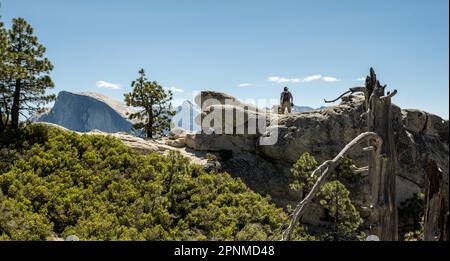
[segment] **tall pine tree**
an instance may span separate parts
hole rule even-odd
[[[8,123],[9,119],[9,111],[8,100],[10,96],[10,92],[7,88],[6,81],[7,83],[7,69],[6,65],[7,57],[7,49],[8,45],[7,36],[7,31],[3,28],[4,24],[0,20],[0,133],[3,133]]]
[[[11,117],[11,129],[17,129],[19,125],[19,116],[29,117],[33,113],[41,111],[45,104],[55,99],[55,95],[45,95],[46,90],[54,87],[54,85],[49,75],[48,75],[53,68],[53,66],[49,60],[44,57],[45,47],[39,43],[37,37],[33,35],[33,28],[22,18],[17,18],[12,20],[12,27],[8,32],[8,39],[9,43],[7,48],[8,58],[7,62],[9,67],[7,78],[6,88],[12,92]]]
[[[172,91],[165,91],[164,88],[155,81],[149,81],[146,77],[144,69],[139,70],[139,78],[132,82],[131,87],[133,88],[132,92],[125,94],[125,101],[128,106],[132,106],[140,109],[138,112],[130,114],[129,119],[138,121],[133,125],[134,129],[141,131],[147,138],[151,138],[162,135],[164,131],[170,128],[170,116],[172,116],[176,113],[172,110],[171,102],[172,98]]]

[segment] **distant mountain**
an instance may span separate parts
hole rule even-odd
[[[177,127],[191,131],[191,132],[200,130],[200,127],[196,124],[195,123],[195,118],[200,112],[193,103],[187,100],[185,100],[182,104],[177,107],[176,114],[171,120],[172,120],[172,124]]]
[[[79,93],[73,93],[65,91],[61,91],[58,95],[55,104],[51,110],[37,117],[34,121],[41,122],[47,122],[59,125],[71,130],[82,132],[87,132],[96,129],[105,132],[122,132],[133,133],[132,126],[133,122],[127,119],[127,113],[135,112],[132,108],[128,107],[121,103],[101,94],[91,92]]]

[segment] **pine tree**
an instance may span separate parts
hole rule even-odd
[[[170,101],[172,100],[172,91],[165,91],[164,88],[155,81],[149,81],[146,77],[144,69],[139,70],[139,78],[132,82],[131,87],[133,88],[132,92],[125,94],[125,101],[128,106],[132,106],[141,109],[138,112],[129,114],[129,119],[139,121],[133,125],[134,129],[139,130],[148,138],[152,138],[158,135],[162,135],[164,131],[170,128],[170,116],[173,116],[175,113],[172,109]]]
[[[4,24],[0,20],[0,133],[3,133],[8,123],[9,119],[9,107],[10,109],[9,102],[10,92],[8,89],[6,84],[7,80],[7,68],[6,64],[7,58],[7,49],[8,45],[7,32],[4,28]]]
[[[321,187],[317,195],[318,202],[326,211],[325,221],[329,222],[330,226],[326,228],[330,231],[317,236],[324,240],[352,240],[357,239],[360,234],[358,230],[363,221],[358,211],[353,204],[350,197],[350,192],[346,185],[346,181],[351,180],[355,175],[351,169],[353,162],[350,158],[346,158],[336,169],[331,175],[330,179]],[[290,187],[295,191],[302,191],[302,199],[308,194],[316,182],[318,177],[312,175],[313,171],[317,168],[318,164],[314,157],[305,151],[293,166],[291,170],[291,182]]]
[[[33,28],[22,18],[15,18],[12,22],[12,27],[8,32],[8,45],[7,49],[8,55],[8,63],[10,67],[7,77],[6,88],[12,91],[11,118],[11,129],[17,129],[19,125],[19,115],[27,117],[31,114],[42,110],[45,104],[55,99],[55,95],[45,95],[46,90],[55,87],[48,73],[54,68],[49,60],[44,57],[45,47],[39,43],[37,37],[33,35]]]

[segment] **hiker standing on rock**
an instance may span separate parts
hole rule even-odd
[[[284,87],[284,91],[281,93],[280,102],[280,106],[281,110],[280,113],[283,114],[285,113],[286,107],[287,109],[289,114],[291,111],[293,104],[293,97],[291,93],[290,91],[289,93],[288,87]]]

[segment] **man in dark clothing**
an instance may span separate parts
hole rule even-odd
[[[280,113],[283,114],[284,114],[286,109],[287,107],[288,113],[292,113],[291,112],[293,104],[293,97],[291,93],[289,92],[288,87],[284,87],[284,91],[281,93],[280,102],[280,106],[281,110]]]

